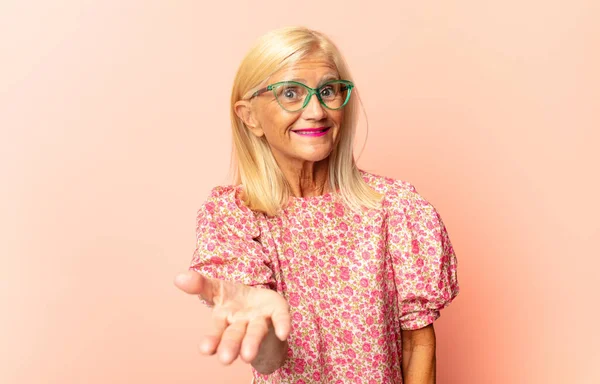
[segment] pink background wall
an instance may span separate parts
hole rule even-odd
[[[0,4],[0,149],[2,233],[0,280],[0,383],[248,383],[250,375],[247,365],[220,366],[215,359],[199,356],[195,347],[207,324],[208,311],[172,286],[173,275],[187,268],[194,248],[195,213],[211,188],[226,181],[230,148],[228,98],[235,70],[253,40],[269,29],[300,23],[329,33],[347,56],[368,114],[370,133],[358,165],[367,170],[410,181],[442,214],[458,256],[461,294],[437,322],[439,383],[600,383],[597,323],[598,319],[599,216],[600,3],[596,1],[464,1],[460,2],[368,1],[229,1],[204,4],[199,1],[114,1],[30,2],[14,0]],[[362,123],[359,136],[362,144],[366,129]]]

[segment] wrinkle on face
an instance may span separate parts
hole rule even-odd
[[[326,192],[327,188],[329,156],[333,150],[343,122],[343,110],[330,110],[321,105],[316,95],[312,96],[308,104],[303,110],[296,112],[287,112],[280,106],[272,92],[268,92],[252,100],[252,110],[256,123],[256,127],[252,132],[258,136],[264,136],[269,145],[276,160],[286,177],[295,196],[309,196]],[[328,60],[322,57],[313,55],[300,60],[292,65],[272,75],[269,80],[269,84],[292,80],[300,82],[312,88],[317,88],[328,80],[339,79],[339,75],[334,65]],[[291,131],[295,128],[331,127],[325,136],[319,137],[304,137]]]

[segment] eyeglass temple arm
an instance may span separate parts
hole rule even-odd
[[[250,98],[252,98],[260,95],[261,94],[271,90],[272,89],[271,86],[267,86],[267,87],[260,89],[253,93]]]

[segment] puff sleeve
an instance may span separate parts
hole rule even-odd
[[[264,288],[274,288],[275,282],[268,258],[260,242],[256,240],[260,235],[260,230],[253,212],[243,204],[239,196],[239,189],[234,186],[220,186],[214,188],[207,199],[197,213],[196,246],[189,269],[208,277],[237,282],[252,286]]]
[[[400,325],[402,330],[415,330],[433,323],[440,315],[440,310],[448,306],[459,293],[457,274],[457,260],[443,221],[433,205],[418,194],[414,186],[407,182],[401,182],[393,192],[386,196],[388,213],[388,227],[387,250],[390,257],[393,270],[400,315]]]

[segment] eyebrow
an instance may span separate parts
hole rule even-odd
[[[320,81],[317,86],[317,87],[330,80],[340,80],[339,75],[335,74],[326,74]],[[290,78],[292,79],[280,80],[283,81],[294,81],[304,83],[306,83],[306,79],[302,78]]]

